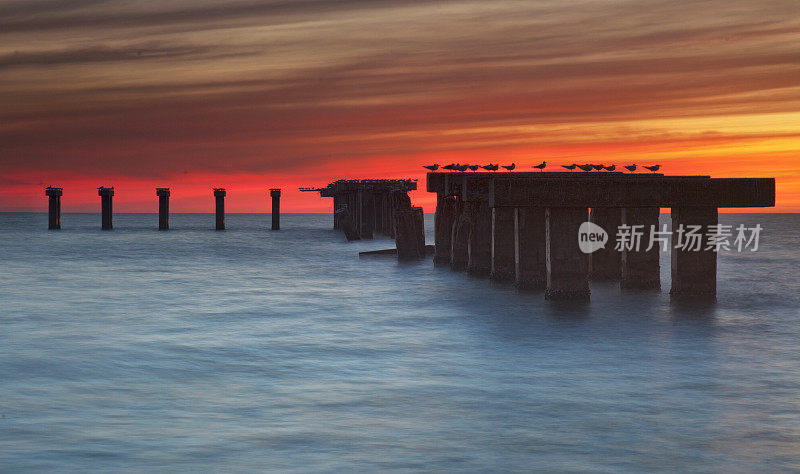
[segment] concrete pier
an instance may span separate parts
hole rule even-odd
[[[102,186],[98,188],[98,194],[101,198],[101,226],[102,230],[113,230],[113,205],[114,187],[107,188]]]
[[[546,240],[546,209],[537,207],[514,208],[515,262],[515,285],[521,290],[543,290],[547,287]]]
[[[156,194],[159,199],[159,230],[169,230],[169,206],[170,188],[156,188]]]
[[[277,188],[271,188],[270,191],[270,195],[272,199],[272,208],[271,212],[272,222],[271,230],[280,230],[280,203],[281,189]]]
[[[214,188],[213,191],[215,198],[216,209],[215,230],[225,230],[225,206],[226,188]]]
[[[49,198],[48,215],[48,228],[51,230],[61,230],[61,197],[63,194],[63,188],[48,186],[45,191],[46,196]]]
[[[672,226],[671,283],[670,296],[679,298],[693,300],[716,300],[716,264],[717,252],[708,248],[709,241],[708,236],[709,226],[718,225],[718,209],[713,207],[672,207],[671,212]],[[701,226],[698,230],[700,235],[697,244],[691,244],[686,235],[691,226]],[[679,228],[684,231],[679,233]]]
[[[515,281],[516,272],[515,267],[515,242],[516,238],[515,227],[515,208],[492,208],[491,253],[491,268],[490,279],[495,281],[510,282]]]
[[[437,211],[441,210],[436,232],[437,264],[445,263],[449,255],[451,268],[459,271],[468,266],[473,274],[491,273],[497,279],[507,279],[509,264],[508,242],[509,216],[513,214],[514,263],[512,276],[520,288],[546,288],[545,296],[549,298],[589,298],[588,277],[590,261],[592,279],[619,280],[621,288],[640,289],[660,289],[659,262],[660,245],[657,240],[648,252],[652,225],[658,233],[658,208],[673,208],[673,226],[695,220],[704,226],[716,221],[716,210],[721,207],[770,207],[775,205],[775,180],[771,178],[712,178],[708,176],[666,176],[655,173],[640,174],[613,172],[592,173],[524,172],[514,173],[432,172],[427,174],[427,191],[437,194]],[[705,251],[689,253],[672,250],[672,296],[704,297],[715,296],[716,255]],[[604,250],[597,250],[590,256],[582,252],[578,244],[578,227],[588,219],[588,208],[592,210],[591,221],[603,228],[609,237]],[[642,235],[639,250],[614,251],[618,228],[622,223],[639,226]],[[455,202],[450,234],[445,230],[450,220],[445,210]]]
[[[453,227],[457,216],[456,214],[457,210],[456,198],[453,196],[443,196],[438,199],[435,217],[435,245],[434,264],[439,265],[449,264],[451,251]]]
[[[596,207],[591,209],[590,214],[590,222],[598,225],[608,233],[610,238],[605,247],[597,250],[591,254],[589,265],[590,279],[601,281],[620,281],[622,274],[622,267],[621,252],[616,250],[614,238],[618,229],[622,223],[622,208],[612,208]]]
[[[588,219],[588,208],[559,207],[557,208],[547,208],[545,212],[546,222],[546,255],[547,285],[544,298],[554,300],[588,300],[590,295],[588,280],[588,256],[580,250],[578,243],[578,232],[581,224]]]
[[[621,253],[621,273],[620,288],[625,289],[660,290],[660,269],[659,258],[661,250],[660,245],[656,242],[651,249],[647,251],[650,241],[651,231],[659,232],[659,207],[628,207],[621,210],[622,225],[629,226],[634,239],[638,231],[642,233],[640,244],[637,249],[623,249]]]

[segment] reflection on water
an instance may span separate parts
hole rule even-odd
[[[213,215],[173,214],[170,232],[156,232],[156,215],[117,215],[114,232],[99,231],[99,215],[66,214],[61,232],[47,232],[45,214],[0,214],[0,325],[0,465],[3,469],[66,470],[378,470],[767,471],[800,469],[799,360],[800,321],[797,215],[721,215],[722,222],[763,224],[762,249],[755,253],[726,253],[719,258],[718,304],[695,307],[669,302],[669,255],[662,257],[662,293],[620,292],[615,284],[594,284],[590,304],[548,303],[540,292],[518,293],[512,286],[493,284],[423,262],[401,266],[385,258],[358,258],[358,251],[392,247],[387,239],[349,243],[330,228],[330,215],[283,215],[281,232],[268,232],[269,216],[230,214],[226,232],[213,232]]]

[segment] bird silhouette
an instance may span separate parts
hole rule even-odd
[[[604,165],[600,164],[597,164],[593,165],[593,167],[595,170],[600,171],[604,168]]]
[[[436,171],[439,167],[439,165],[438,164],[435,164],[431,165],[424,165],[423,167],[431,171]]]
[[[456,165],[451,163],[451,164],[446,165],[442,167],[443,169],[452,170],[453,170]]]
[[[458,171],[463,172],[467,171],[468,168],[469,170],[469,166],[468,164],[465,164],[461,165],[456,165],[455,170]]]
[[[503,168],[509,171],[513,171],[515,169],[516,165],[517,164],[513,163],[510,165],[502,165]]]
[[[660,165],[654,165],[652,166],[645,166],[643,167],[655,173],[658,169],[659,171]]]
[[[615,171],[616,167],[616,165],[612,165],[610,166],[605,166],[604,169],[611,172]]]
[[[594,170],[594,166],[590,164],[583,164],[581,165],[577,165],[577,167],[586,172]]]
[[[540,171],[544,169],[546,166],[546,161],[543,161],[541,164],[533,166],[533,168],[539,169]]]
[[[632,172],[634,172],[635,171],[637,167],[636,164],[631,164],[633,165],[625,166],[624,167],[624,168]]]
[[[481,167],[484,169],[488,171],[494,171],[498,170],[499,166],[498,164],[490,164],[492,163],[489,164]]]
[[[471,165],[467,167],[473,171],[477,171],[480,167],[480,165]]]
[[[562,167],[571,171],[573,171],[578,165],[574,164],[568,165],[561,165]]]

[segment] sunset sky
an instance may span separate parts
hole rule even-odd
[[[665,174],[776,177],[778,211],[800,212],[800,1],[753,0],[699,1],[658,0],[450,1],[394,0],[182,1],[0,0],[0,211],[46,210],[45,185],[64,186],[63,211],[97,211],[96,186],[116,186],[115,210],[156,212],[155,186],[172,186],[172,211],[212,212],[212,187],[227,187],[229,212],[268,212],[267,187],[282,187],[285,212],[329,211],[331,201],[296,190],[298,186],[322,186],[338,178],[419,178],[421,188],[411,198],[432,213],[434,197],[425,192],[422,164],[516,162],[524,171],[543,160],[555,166],[572,162],[662,164]]]

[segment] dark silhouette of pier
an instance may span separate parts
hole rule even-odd
[[[606,230],[613,237],[620,225],[642,225],[644,229],[658,228],[660,207],[671,208],[672,227],[701,225],[703,229],[718,224],[718,207],[770,207],[775,205],[775,182],[773,178],[711,178],[707,176],[667,176],[655,174],[541,172],[521,173],[459,173],[429,172],[427,176],[427,191],[437,194],[434,263],[500,281],[512,281],[522,289],[543,289],[547,299],[589,299],[589,278],[620,281],[620,287],[628,289],[660,289],[659,245],[647,251],[614,250],[612,243],[592,254],[583,253],[579,248],[578,235],[581,224],[590,220]],[[716,295],[716,252],[707,249],[709,238],[704,232],[699,251],[672,248],[671,274],[672,278],[671,296],[714,299]]]

